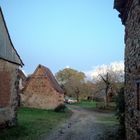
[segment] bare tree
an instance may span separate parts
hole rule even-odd
[[[108,94],[109,90],[111,87],[111,83],[109,77],[109,73],[107,72],[108,73],[104,76],[100,75],[101,78],[105,84],[105,106],[108,106]]]

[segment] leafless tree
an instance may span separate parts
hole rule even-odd
[[[111,83],[109,77],[109,73],[107,72],[108,73],[104,76],[100,75],[101,78],[105,84],[105,106],[108,106],[108,96],[109,90],[111,87]]]

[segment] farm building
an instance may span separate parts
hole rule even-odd
[[[140,140],[140,0],[115,0],[115,7],[120,13],[119,17],[121,18],[122,22],[125,26],[125,46],[126,44],[125,51],[125,120],[126,132],[127,140]]]
[[[27,79],[25,87],[23,90],[23,94],[21,96],[23,106],[35,108],[48,109],[52,109],[56,108],[59,104],[63,104],[64,102],[64,93],[63,91],[57,82],[51,71],[46,67],[41,65],[39,65],[36,69],[34,73],[29,77]]]
[[[20,66],[23,66],[23,63],[20,57],[15,49],[13,45],[7,28],[3,15],[1,8],[0,9],[0,128],[3,128],[15,125],[17,121],[16,114],[17,114],[16,112],[19,100],[18,87],[19,80],[18,75],[18,70]]]

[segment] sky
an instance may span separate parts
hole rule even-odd
[[[14,46],[20,55],[25,65],[23,68],[26,73],[32,73],[39,63],[51,69],[53,74],[66,67],[70,67],[75,69],[79,71],[89,71],[98,65],[109,64],[115,61],[123,61],[124,57],[124,27],[121,23],[121,21],[118,17],[118,12],[113,9],[113,0],[97,0],[99,1],[91,0],[0,0],[0,5],[3,11],[4,17]]]

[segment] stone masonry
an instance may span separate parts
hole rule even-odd
[[[0,128],[3,128],[12,126],[16,125],[17,121],[17,108],[19,100],[18,87],[19,87],[18,85],[19,81],[18,70],[20,66],[23,66],[23,63],[13,45],[7,28],[1,8],[0,9]]]
[[[12,126],[16,124],[16,117],[17,113],[16,113],[18,102],[18,70],[18,66],[16,65],[14,65],[6,61],[0,59],[0,127],[5,127]]]
[[[140,140],[140,0],[115,0],[114,6],[120,13],[120,15],[119,15],[122,21],[122,22],[125,26],[125,46],[126,44],[125,51],[125,104],[126,102],[125,111],[125,116],[126,132],[126,136],[127,140]]]
[[[21,94],[22,104],[23,106],[28,107],[34,108],[49,109],[55,109],[58,105],[63,104],[64,104],[64,93],[60,86],[57,82],[51,71],[46,67],[41,65],[39,65],[36,69],[34,73],[29,77],[28,77],[26,82],[25,87],[23,90],[23,93]]]

